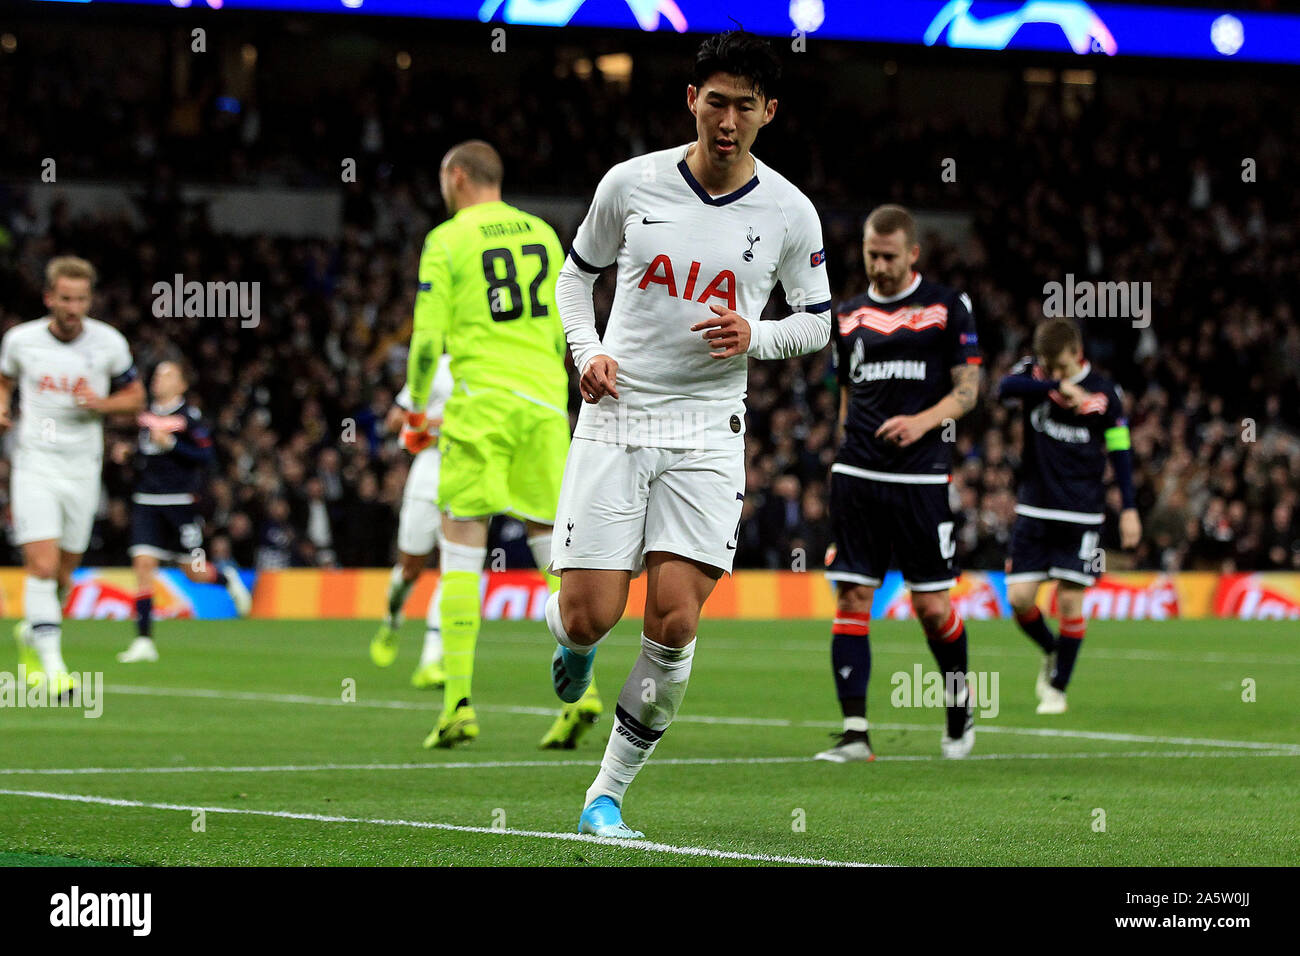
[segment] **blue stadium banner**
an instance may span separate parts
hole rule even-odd
[[[818,38],[995,51],[1008,49],[1072,53],[1084,56],[1135,56],[1287,63],[1300,63],[1300,15],[1262,14],[1222,10],[1088,3],[1083,0],[1026,0],[1018,3],[977,0],[895,0],[886,6],[854,0],[751,0],[735,5],[712,0],[28,0],[36,3],[135,4],[189,9],[286,11],[411,17],[557,27],[569,26],[707,33],[733,28],[736,16],[748,30],[771,36],[790,36],[799,32]]]

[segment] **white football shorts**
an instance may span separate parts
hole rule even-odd
[[[414,456],[405,484],[399,516],[398,547],[401,552],[412,555],[428,555],[439,540],[441,518],[436,502],[439,481],[440,453],[434,445]]]
[[[627,570],[637,576],[643,568],[646,551],[665,551],[731,572],[745,488],[744,444],[737,440],[735,449],[684,450],[622,445],[574,437],[568,454],[553,533],[551,571],[573,568]]]
[[[11,473],[10,492],[15,544],[21,545],[38,541],[56,539],[61,550],[82,555],[89,545],[101,490],[101,482],[97,466],[92,472],[70,476],[57,476],[44,471],[36,473],[15,463]]]

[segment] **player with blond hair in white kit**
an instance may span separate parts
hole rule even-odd
[[[624,613],[631,577],[646,569],[647,589],[641,651],[618,698],[613,727],[599,773],[586,794],[578,831],[608,837],[641,838],[622,821],[623,796],[679,709],[688,682],[701,608],[722,574],[731,570],[745,488],[744,424],[748,358],[778,359],[816,352],[829,342],[831,305],[819,219],[811,202],[793,185],[749,153],[755,136],[775,115],[780,64],[767,43],[740,30],[711,37],[700,46],[685,102],[695,119],[697,141],[619,163],[604,176],[557,281],[557,300],[585,399],[566,464],[553,538],[551,566],[562,582],[546,606],[546,621],[558,644],[552,666],[554,686],[562,701],[577,701],[591,680],[595,649]],[[603,342],[596,334],[592,289],[597,273],[617,263],[617,290]],[[794,313],[778,321],[757,321],[778,280]]]
[[[125,338],[111,326],[88,316],[96,273],[91,263],[67,255],[49,261],[44,299],[49,315],[11,327],[0,341],[0,431],[10,429],[14,388],[19,388],[21,411],[11,446],[11,499],[15,543],[22,547],[26,576],[24,586],[25,619],[15,629],[21,665],[32,683],[45,677],[52,694],[70,693],[77,681],[68,671],[61,652],[62,592],[66,592],[89,541],[100,496],[103,449],[102,416],[115,413],[133,414],[143,409],[146,397]]]

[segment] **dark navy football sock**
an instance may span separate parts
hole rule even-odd
[[[926,627],[928,644],[944,676],[947,734],[951,739],[961,737],[964,732],[969,708],[973,705],[973,699],[967,694],[964,701],[959,704],[960,688],[965,687],[968,664],[968,650],[965,627],[955,611],[951,611],[943,625],[933,631]],[[949,690],[956,696],[949,698]]]
[[[1057,643],[1056,652],[1056,668],[1051,680],[1051,685],[1058,690],[1064,691],[1069,683],[1086,630],[1086,622],[1082,617],[1071,619],[1062,618],[1060,639]]]
[[[1041,612],[1037,606],[1032,606],[1027,612],[1016,612],[1015,617],[1016,622],[1022,631],[1042,649],[1045,654],[1051,654],[1056,648],[1056,639]]]
[[[135,604],[138,635],[142,637],[151,637],[153,602],[152,593],[142,592],[136,595]]]
[[[869,612],[838,612],[832,627],[831,653],[833,674],[843,716],[865,718],[866,712],[866,696],[871,664],[869,632]]]
[[[952,610],[946,622],[932,633],[927,628],[927,642],[941,671],[946,675],[958,672],[964,675],[968,668],[968,650],[966,632],[964,624]]]

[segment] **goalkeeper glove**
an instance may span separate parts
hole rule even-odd
[[[430,430],[430,424],[423,412],[408,412],[400,436],[400,441],[403,447],[413,455],[417,454],[430,446],[434,440],[434,436]]]

